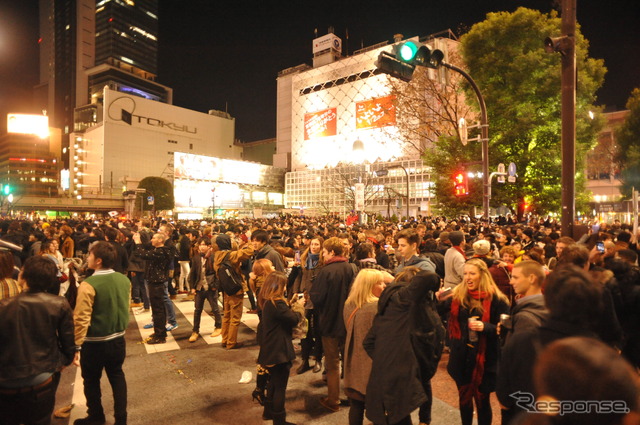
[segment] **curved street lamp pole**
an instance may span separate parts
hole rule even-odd
[[[482,160],[483,186],[483,203],[484,217],[488,222],[489,218],[489,212],[491,193],[491,183],[489,169],[488,144],[488,129],[489,129],[486,105],[485,101],[479,88],[470,75],[462,69],[454,65],[442,61],[442,66],[459,73],[469,82],[475,93],[480,106],[481,114],[481,126]]]

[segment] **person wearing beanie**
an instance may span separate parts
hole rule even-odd
[[[494,263],[494,259],[490,258],[488,255],[491,250],[491,246],[489,241],[484,239],[475,241],[472,246],[474,253],[473,258],[479,258],[487,264],[487,267],[491,267]]]
[[[533,239],[533,230],[530,228],[526,228],[522,231],[521,242],[522,246],[522,250],[526,252],[533,247],[535,243]]]
[[[236,294],[230,295],[223,292],[222,342],[222,348],[233,349],[242,347],[242,343],[237,342],[237,337],[238,329],[242,315],[244,292],[248,289],[246,281],[242,279],[242,288]],[[245,244],[241,249],[233,250],[230,236],[226,234],[220,234],[215,237],[215,243],[219,249],[214,252],[214,270],[217,274],[221,264],[227,259],[233,266],[239,275],[243,276],[240,270],[241,263],[245,260],[249,259],[254,253],[254,247],[249,243]]]
[[[445,252],[445,267],[444,288],[453,288],[462,282],[464,265],[467,258],[464,251],[464,234],[460,231],[454,231],[449,234],[449,240],[452,246]]]

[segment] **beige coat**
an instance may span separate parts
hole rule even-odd
[[[363,348],[363,342],[367,334],[373,323],[374,318],[377,312],[377,301],[363,305],[349,321],[351,314],[355,310],[355,306],[345,304],[344,313],[344,320],[347,332],[345,344],[344,359],[344,383],[345,391],[349,397],[355,398],[352,393],[353,389],[362,395],[365,395],[371,369],[372,365],[372,360]]]

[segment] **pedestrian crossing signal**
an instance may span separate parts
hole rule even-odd
[[[454,192],[455,196],[464,196],[468,195],[468,181],[467,177],[465,173],[459,172],[454,175]]]

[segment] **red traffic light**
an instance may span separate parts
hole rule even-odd
[[[459,172],[454,175],[454,192],[455,196],[463,196],[468,195],[468,181],[467,176],[464,172]]]

